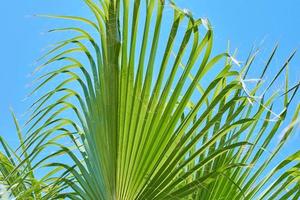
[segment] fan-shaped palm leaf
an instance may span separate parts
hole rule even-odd
[[[284,95],[283,110],[279,115],[274,112],[272,105],[277,95],[263,95],[261,99],[254,97],[263,85],[260,81],[252,91],[246,88],[245,81],[247,73],[255,56],[250,56],[244,67],[238,68],[234,65],[239,63],[227,52],[212,56],[213,32],[207,19],[194,19],[190,12],[178,8],[173,2],[167,3],[163,0],[132,0],[115,1],[103,0],[99,1],[85,0],[84,2],[95,16],[94,20],[73,16],[45,16],[80,22],[86,27],[70,27],[51,30],[51,32],[73,31],[77,35],[59,43],[41,59],[49,59],[36,70],[46,69],[56,65],[55,71],[50,71],[38,78],[40,82],[32,94],[39,94],[48,85],[57,84],[54,88],[40,97],[32,106],[32,115],[28,122],[28,136],[22,145],[24,152],[29,149],[33,152],[26,160],[39,158],[39,163],[34,168],[50,167],[50,173],[54,180],[50,187],[62,186],[59,196],[51,192],[41,198],[54,198],[119,200],[192,199],[262,199],[279,197],[284,198],[290,197],[295,199],[299,198],[299,152],[283,161],[268,174],[264,172],[287,140],[297,122],[299,107],[295,112],[290,124],[284,131],[283,137],[273,152],[268,156],[264,154],[283,123],[287,114],[287,110],[298,89],[299,85],[289,89],[287,85]],[[294,55],[293,53],[279,72],[266,88],[266,92],[284,70]],[[46,150],[56,152],[41,158],[39,153]],[[276,48],[262,73],[263,77],[275,53]],[[57,159],[58,155],[68,160],[68,164]],[[268,181],[275,177],[279,178],[269,186]],[[285,167],[290,169],[282,172]],[[70,141],[71,145],[65,144]]]

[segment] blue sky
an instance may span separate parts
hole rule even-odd
[[[29,86],[33,78],[28,75],[35,69],[35,61],[42,53],[44,48],[58,39],[55,36],[42,34],[55,26],[54,21],[32,17],[32,15],[37,13],[54,14],[87,15],[86,9],[82,8],[82,4],[79,0],[75,0],[70,4],[70,0],[45,0],[41,1],[27,0],[25,1],[13,0],[2,2],[0,10],[0,21],[1,27],[0,36],[1,40],[0,57],[1,60],[0,87],[1,94],[0,99],[0,134],[4,136],[9,142],[14,142],[16,133],[13,124],[9,111],[9,107],[12,107],[21,123],[25,121],[23,115],[28,107],[30,101],[24,99],[30,90]],[[278,69],[291,52],[293,50],[300,47],[300,2],[296,0],[287,0],[283,1],[275,0],[253,0],[249,1],[241,0],[230,0],[226,1],[214,0],[175,0],[181,7],[189,9],[196,17],[206,17],[210,20],[215,32],[215,45],[216,49],[225,49],[229,39],[231,44],[231,49],[238,48],[238,52],[237,56],[238,60],[244,61],[252,46],[260,47],[261,51],[261,55],[258,60],[256,66],[259,71],[266,57],[271,51],[272,47],[278,42],[280,47],[272,69]],[[298,53],[290,66],[291,74],[291,85],[300,79],[300,53]],[[295,150],[300,137],[296,134],[293,141],[290,142],[291,146],[283,152],[285,155]],[[57,22],[59,28],[62,22]],[[296,99],[299,103],[299,94]]]

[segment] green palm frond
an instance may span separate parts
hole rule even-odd
[[[18,122],[13,112],[12,115],[16,126],[18,137],[20,144],[20,150],[14,151],[1,136],[0,139],[0,146],[2,150],[3,148],[3,153],[0,152],[0,186],[1,184],[3,194],[1,194],[1,199],[6,200],[14,198],[22,200],[41,199],[45,196],[47,196],[51,193],[53,197],[58,194],[60,190],[60,187],[53,187],[51,183],[55,182],[51,176],[51,174],[42,174],[41,178],[37,178],[38,170],[35,163],[38,159],[35,159],[35,153],[25,147],[24,142],[23,136]],[[51,171],[55,173],[55,170]],[[51,191],[49,189],[51,185]]]
[[[264,86],[260,80],[253,89],[248,89],[246,84],[247,74],[256,55],[251,55],[243,67],[227,52],[213,55],[213,32],[207,19],[195,19],[188,10],[178,8],[174,3],[161,0],[129,0],[117,1],[103,0],[99,1],[83,0],[94,16],[94,20],[76,16],[63,16],[41,15],[47,17],[74,21],[84,25],[54,29],[49,32],[69,32],[75,35],[59,43],[40,60],[46,60],[36,71],[47,70],[37,79],[38,83],[31,95],[40,95],[31,108],[32,112],[27,124],[27,137],[21,145],[24,156],[21,162],[29,168],[28,175],[33,177],[32,170],[47,168],[46,178],[42,178],[39,183],[47,182],[48,191],[44,190],[37,199],[42,199],[129,200],[194,199],[283,199],[299,197],[299,151],[292,155],[270,170],[271,163],[280,151],[298,123],[299,107],[295,110],[292,119],[286,118],[288,109],[300,85],[290,87],[286,83],[281,114],[277,114],[273,109],[275,100],[279,99],[277,92],[268,96],[267,92],[286,68],[294,54],[291,55],[268,86]],[[280,141],[272,152],[268,151],[287,120],[289,125],[284,129]],[[260,77],[262,79],[271,62],[277,48],[275,48]],[[14,177],[22,167],[13,165],[14,169],[8,173]],[[265,89],[260,99],[256,96],[261,89]],[[56,85],[48,92],[44,92],[47,86]],[[21,199],[26,194],[13,194]],[[18,187],[22,187],[22,181],[18,181]]]

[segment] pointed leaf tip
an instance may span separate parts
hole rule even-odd
[[[206,30],[211,30],[211,26],[209,21],[208,18],[201,18],[201,21]]]

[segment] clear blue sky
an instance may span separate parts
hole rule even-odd
[[[31,15],[43,13],[48,14],[68,14],[73,15],[80,14],[87,15],[85,7],[82,10],[82,3],[78,0],[45,0],[41,1],[31,0],[22,1],[18,0],[10,0],[1,2],[0,11],[0,23],[1,27],[0,36],[1,40],[0,57],[1,61],[0,66],[1,71],[0,76],[0,134],[5,136],[10,142],[14,142],[15,138],[15,131],[9,111],[9,107],[12,106],[22,124],[25,120],[22,115],[28,107],[30,101],[22,101],[31,89],[27,87],[32,80],[32,77],[28,77],[35,67],[35,60],[41,55],[44,48],[59,39],[52,35],[46,35],[40,34],[54,27],[56,21],[31,17]],[[278,42],[280,46],[278,55],[272,68],[277,70],[293,49],[300,47],[300,1],[296,0],[287,0],[283,1],[277,0],[206,0],[175,0],[181,7],[188,8],[196,17],[206,17],[210,19],[215,32],[215,42],[216,48],[221,50],[226,48],[227,41],[230,40],[232,49],[238,48],[238,60],[244,61],[252,46],[261,46],[261,55],[256,66],[259,68],[274,45]],[[291,64],[291,84],[300,79],[300,52]],[[298,132],[290,143],[289,148],[285,150],[284,154],[294,151],[297,145],[299,147],[300,134]],[[61,27],[61,22],[57,22],[57,26]],[[296,100],[300,101],[299,96]]]

